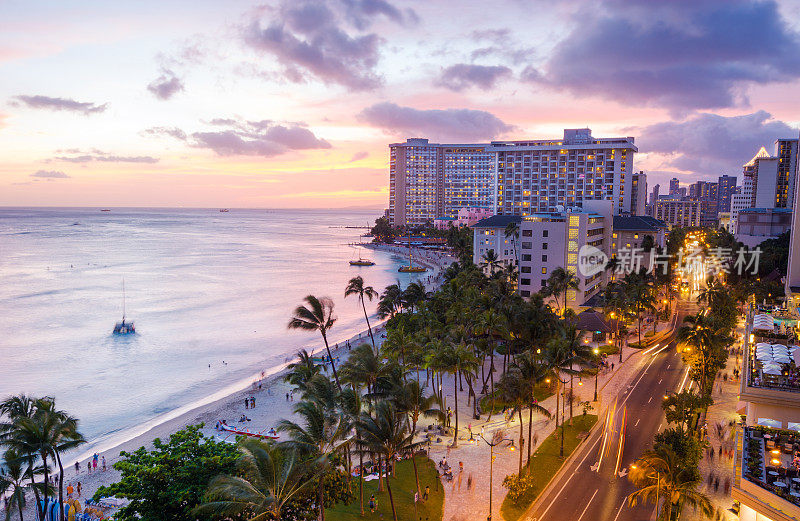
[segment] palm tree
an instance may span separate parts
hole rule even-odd
[[[724,519],[723,515],[712,503],[709,498],[697,490],[700,482],[692,473],[691,469],[681,469],[679,462],[679,458],[668,446],[657,446],[653,449],[646,451],[632,467],[628,478],[638,489],[627,498],[632,506],[636,505],[639,501],[658,504],[664,499],[662,508],[658,520],[669,521],[679,518],[684,506],[691,506],[696,512],[699,508],[704,518],[715,519]]]
[[[533,351],[526,351],[518,356],[514,362],[513,367],[517,368],[527,384],[527,389],[530,393],[527,403],[531,405],[529,411],[527,461],[530,461],[532,450],[533,435],[532,430],[534,406],[537,404],[534,394],[537,385],[543,382],[547,377],[550,371],[545,363],[535,355]],[[552,415],[545,409],[546,414],[542,413],[548,418]],[[536,412],[541,412],[538,408]],[[519,450],[522,451],[522,445]]]
[[[513,258],[516,259],[517,258],[516,253],[517,251],[516,246],[519,235],[520,228],[518,222],[510,222],[506,227],[504,231],[505,238],[511,238],[512,247],[513,253]]]
[[[495,275],[495,271],[502,268],[502,263],[501,263],[497,254],[493,249],[489,249],[484,255],[480,264],[480,267],[485,270],[489,269],[488,270],[491,276]]]
[[[652,286],[646,278],[637,273],[630,273],[625,276],[621,282],[624,294],[626,295],[631,307],[636,314],[638,326],[638,343],[641,348],[642,317],[642,313],[647,310],[653,310],[655,307],[656,300]]]
[[[555,299],[557,307],[559,303],[558,299],[560,295],[564,296],[563,310],[562,315],[566,310],[569,290],[578,290],[580,282],[576,275],[570,271],[560,267],[554,270],[547,279],[545,287],[545,294],[551,296]]]
[[[679,341],[689,345],[695,349],[700,362],[700,371],[698,384],[700,385],[701,392],[705,397],[710,394],[707,383],[707,377],[710,354],[715,342],[715,331],[711,324],[712,319],[707,315],[701,312],[696,315],[692,315],[685,317],[685,324],[679,329],[677,337]]]
[[[374,415],[364,414],[359,422],[360,427],[363,434],[362,445],[367,449],[380,455],[387,465],[401,455],[411,453],[413,458],[413,451],[421,445],[413,441],[413,432],[409,434],[408,420],[405,414],[397,410],[393,403],[389,401],[382,401],[377,404]],[[387,474],[386,485],[389,496],[394,521],[398,521],[387,467]]]
[[[727,300],[728,296],[722,285],[715,279],[710,277],[707,282],[705,288],[700,291],[697,298],[697,302],[700,304],[707,304],[712,309],[719,309],[719,306]]]
[[[344,294],[345,298],[352,295],[357,295],[362,306],[369,333],[373,348],[375,348],[375,343],[368,316],[365,305],[365,298],[371,301],[378,296],[377,291],[371,286],[365,286],[363,278],[360,276],[356,276],[350,280]]]
[[[328,465],[330,455],[344,447],[348,441],[346,437],[349,429],[349,425],[337,409],[338,395],[332,385],[325,385],[322,380],[327,380],[323,375],[317,375],[313,380],[306,397],[308,397],[294,406],[294,413],[303,420],[299,423],[288,420],[281,420],[278,425],[278,431],[288,432],[292,440],[284,443],[297,450],[301,454],[308,457],[317,458],[320,465],[324,468]],[[318,489],[318,497],[317,501],[320,519],[324,521],[324,487],[320,485]]]
[[[442,421],[443,417],[441,408],[434,408],[438,403],[438,397],[434,394],[426,396],[424,390],[417,380],[411,380],[398,387],[392,394],[392,400],[399,411],[407,414],[410,425],[410,430],[412,437],[416,435],[416,426],[421,416],[431,417],[435,417]],[[417,469],[415,461],[413,461],[417,493],[421,493]]]
[[[304,391],[308,382],[313,377],[321,372],[321,366],[314,361],[312,356],[306,349],[301,349],[296,355],[298,360],[288,365],[287,368],[290,371],[285,375],[284,380],[296,387],[295,390]]]
[[[402,294],[402,300],[405,306],[407,306],[411,312],[426,300],[429,296],[424,285],[420,281],[416,281],[409,284]]]
[[[341,367],[342,371],[343,379],[346,383],[353,383],[366,386],[368,395],[375,391],[374,387],[377,380],[388,372],[389,368],[372,349],[370,345],[364,343],[354,348],[347,360]]]
[[[400,284],[393,284],[386,287],[380,298],[378,305],[378,316],[381,318],[394,317],[397,312],[399,312],[403,305],[403,291],[399,285]]]
[[[454,408],[455,424],[452,447],[458,447],[459,416],[458,413],[458,390],[459,376],[466,372],[473,372],[477,367],[479,362],[473,351],[465,346],[463,343],[446,343],[444,349],[435,354],[436,363],[440,370],[452,374],[454,378]]]
[[[308,306],[301,305],[296,308],[292,317],[288,325],[288,329],[316,330],[320,332],[324,342],[336,384],[341,389],[336,368],[335,363],[330,350],[327,338],[327,333],[336,321],[336,317],[333,315],[334,307],[333,301],[327,297],[318,298],[312,295],[309,295],[304,299]]]
[[[241,518],[251,521],[260,521],[266,519],[281,519],[281,511],[287,502],[316,482],[319,476],[313,464],[302,462],[296,450],[284,444],[276,444],[250,438],[240,442],[239,447],[241,454],[237,467],[238,472],[236,476],[223,475],[215,477],[210,483],[207,494],[208,500],[194,509],[192,514]]]
[[[6,514],[5,519],[9,521],[11,517],[11,513],[15,506],[18,510],[20,521],[23,521],[23,510],[26,504],[25,494],[30,485],[28,482],[29,476],[28,472],[23,469],[23,463],[26,458],[12,449],[8,449],[5,453],[3,463],[6,470],[4,474],[0,472],[0,497],[9,494]]]
[[[530,380],[526,378],[518,367],[512,366],[501,378],[497,385],[504,402],[512,404],[511,411],[512,414],[517,413],[519,421],[519,460],[518,475],[521,475],[523,464],[524,428],[522,413],[523,409],[528,407],[532,413],[534,411],[547,417],[551,417],[549,411],[537,403],[532,400],[533,390],[533,386]]]

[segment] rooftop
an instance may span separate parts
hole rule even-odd
[[[613,219],[613,230],[626,231],[626,230],[635,231],[657,231],[658,229],[667,227],[666,223],[653,217],[647,216],[622,216],[616,215]]]
[[[504,228],[511,223],[518,223],[522,222],[522,217],[514,215],[494,215],[494,216],[483,219],[474,224],[473,227],[500,228],[500,227]]]

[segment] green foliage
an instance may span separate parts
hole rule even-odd
[[[503,487],[508,488],[507,498],[517,506],[522,506],[535,489],[535,481],[532,474],[525,472],[521,476],[514,474],[509,475],[504,478],[502,483]]]
[[[699,479],[700,477],[698,466],[701,459],[703,446],[696,436],[691,433],[678,428],[669,428],[656,434],[654,438],[654,447],[658,447],[662,446],[667,447],[673,451],[677,457],[677,465],[681,470],[686,471],[687,475],[690,479]]]
[[[375,220],[375,225],[371,228],[370,233],[373,237],[375,242],[386,243],[391,242],[396,237],[400,235],[400,230],[391,226],[389,219],[385,216],[381,216]]]
[[[195,521],[196,517],[190,513],[191,509],[199,505],[211,479],[219,474],[231,474],[234,470],[239,453],[236,445],[205,438],[200,430],[203,424],[190,426],[173,434],[166,443],[157,438],[153,443],[154,449],[149,451],[142,447],[132,452],[121,452],[122,459],[114,464],[114,468],[122,473],[120,481],[107,486],[101,486],[95,494],[95,499],[112,495],[130,500],[130,504],[120,509],[115,518],[121,521]]]
[[[687,389],[679,393],[668,396],[662,403],[662,408],[664,409],[667,422],[677,424],[683,431],[688,431],[696,415],[702,410],[708,408],[714,401],[708,396],[701,396],[694,392]]]

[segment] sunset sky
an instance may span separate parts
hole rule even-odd
[[[239,1],[39,2],[7,0],[0,4],[0,206],[385,207],[388,199],[388,143],[416,136],[447,142],[559,137],[563,128],[590,126],[597,137],[634,135],[640,151],[634,168],[647,171],[649,187],[676,176],[686,183],[741,172],[741,164],[779,137],[797,137],[800,123],[800,1],[673,0],[479,1],[281,0],[261,4]]]

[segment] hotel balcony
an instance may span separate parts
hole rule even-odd
[[[759,427],[745,427],[738,438],[737,457],[735,461],[735,477],[731,497],[741,503],[739,517],[740,521],[787,521],[800,519],[800,479],[799,475],[800,459],[795,456],[800,450],[800,432]]]

